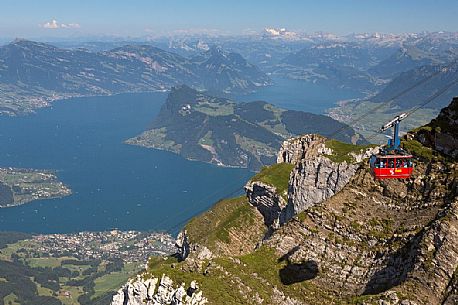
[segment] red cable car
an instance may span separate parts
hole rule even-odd
[[[380,179],[386,179],[390,178],[401,179],[409,178],[413,171],[413,164],[411,160],[413,156],[411,155],[375,155],[374,162],[371,162],[371,169],[375,178]]]
[[[399,131],[399,127],[400,121],[407,117],[407,113],[403,113],[395,118],[380,129],[382,132],[394,126],[394,131],[393,138],[388,140],[388,144],[379,154],[371,156],[370,161],[371,172],[376,179],[386,179],[390,178],[399,179],[405,179],[410,177],[413,171],[412,155],[407,154],[400,146]]]

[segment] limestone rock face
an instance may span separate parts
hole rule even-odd
[[[360,166],[361,162],[372,154],[377,148],[370,149],[360,154],[351,153],[351,157],[356,161],[354,163],[334,162],[326,156],[333,155],[332,149],[326,146],[326,139],[320,135],[308,134],[284,141],[277,157],[277,163],[290,163],[295,165],[290,176],[287,197],[279,194],[273,186],[257,181],[250,181],[245,187],[249,202],[259,210],[264,217],[265,223],[268,227],[275,229],[288,221],[297,214],[314,205],[326,200],[341,190],[350,180]]]
[[[161,279],[156,278],[152,278],[144,280],[141,276],[137,276],[137,278],[129,282],[114,295],[112,300],[111,305],[197,305],[206,304],[207,300],[203,295],[195,281],[191,282],[189,287],[185,289],[185,284],[183,283],[179,286],[175,286],[172,280],[164,274]]]
[[[181,260],[185,260],[188,256],[190,253],[190,246],[186,230],[181,230],[183,231],[180,231],[177,237],[175,244],[177,251],[178,259]]]
[[[319,135],[315,134],[307,134],[300,137],[294,138],[284,141],[277,156],[277,163],[288,163],[295,164],[301,160],[308,158],[315,157],[319,154],[331,154],[331,149],[327,148],[324,144],[325,138]]]
[[[442,109],[437,118],[432,120],[425,128],[421,128],[417,131],[411,134],[414,138],[424,145],[432,148],[456,160],[458,159],[458,97],[455,97],[449,106]]]
[[[311,209],[306,209],[301,219],[295,218],[274,232],[265,243],[275,249],[279,257],[287,257],[292,266],[312,262],[318,266],[318,276],[312,280],[315,285],[334,291],[339,291],[339,298],[348,295],[375,295],[362,304],[385,304],[455,304],[458,299],[458,280],[456,272],[458,268],[458,206],[454,167],[450,164],[442,166],[418,166],[414,178],[410,181],[378,181],[371,178],[370,173],[363,168],[359,169],[348,184],[337,194]],[[425,173],[435,177],[436,186],[434,192],[425,187],[429,180]],[[417,177],[420,183],[414,182]]]
[[[262,214],[264,218],[264,222],[266,226],[274,228],[278,228],[280,224],[284,223],[286,219],[285,210],[287,202],[281,195],[277,193],[276,188],[267,184],[257,181],[249,181],[245,187],[246,192],[249,202],[258,209],[258,211]]]
[[[458,299],[458,288],[456,276],[456,271],[458,267],[458,200],[455,200],[450,206],[445,209],[424,233],[418,247],[412,270],[409,273],[405,285],[410,285],[418,287],[418,295],[431,298],[436,297],[435,302],[450,301]]]
[[[350,180],[355,173],[359,166],[358,164],[338,163],[333,162],[325,157],[318,157],[313,159],[303,159],[298,162],[291,175],[288,196],[288,206],[287,208],[289,216],[295,215],[303,211],[313,205],[321,202],[331,197],[343,188]]]
[[[181,261],[187,260],[188,262],[198,260],[196,261],[201,261],[206,259],[210,259],[213,257],[213,253],[205,246],[197,244],[190,243],[188,236],[187,230],[181,230],[177,236],[175,244],[176,250],[175,254],[180,262]]]
[[[158,282],[158,278],[149,279],[144,281],[139,277],[134,281],[129,283],[119,290],[117,294],[113,298],[112,304],[115,305],[121,304],[125,304],[136,305],[145,304],[143,301],[146,299],[152,299]]]

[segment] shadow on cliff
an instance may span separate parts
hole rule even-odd
[[[424,232],[420,232],[402,247],[396,251],[389,254],[384,257],[380,253],[376,259],[380,259],[382,267],[371,276],[364,289],[363,295],[374,294],[379,294],[399,285],[405,281],[409,273],[413,268],[417,257],[419,253],[419,243]]]
[[[315,278],[318,274],[318,264],[314,261],[310,260],[302,263],[292,263],[288,262],[286,266],[279,271],[280,281],[285,285],[290,285],[296,283],[301,282]]]
[[[290,285],[296,283],[301,282],[315,278],[318,274],[319,270],[317,262],[310,260],[304,262],[296,263],[291,262],[291,257],[298,249],[299,251],[299,246],[296,246],[278,260],[280,262],[286,261],[287,265],[279,270],[279,275],[281,282],[285,285]]]

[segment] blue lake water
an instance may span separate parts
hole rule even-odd
[[[247,170],[223,168],[198,162],[188,161],[172,153],[123,144],[124,140],[136,135],[146,129],[165,101],[166,93],[129,94],[106,97],[77,98],[54,103],[52,108],[40,109],[37,114],[16,118],[0,117],[0,167],[18,167],[56,170],[60,179],[72,189],[73,194],[65,198],[35,201],[18,207],[0,209],[0,230],[19,231],[42,233],[62,233],[86,230],[97,231],[113,228],[143,230],[158,230],[176,233],[188,219],[207,209],[219,199],[235,195],[253,174]],[[356,97],[354,92],[335,90],[300,81],[274,79],[276,85],[262,89],[256,93],[236,98],[243,101],[264,100],[285,108],[321,113],[340,99]]]
[[[334,106],[338,101],[342,100],[351,99],[363,96],[354,90],[333,88],[323,85],[304,81],[273,77],[273,85],[259,89],[257,92],[249,94],[233,97],[237,100],[247,102],[257,100],[262,100],[276,105],[281,108],[304,111],[319,114],[323,114],[325,110]]]
[[[165,230],[175,233],[186,220],[208,208],[216,201],[239,189],[252,174],[248,170],[221,168],[204,163],[188,161],[172,153],[122,144],[124,140],[139,133],[147,127],[165,100],[166,95],[161,93],[147,94],[134,94],[105,97],[80,98],[56,102],[53,107],[41,110],[35,115],[16,118],[0,117],[0,167],[15,167],[53,169],[58,171],[58,177],[74,191],[71,196],[59,199],[35,201],[18,207],[0,209],[0,230],[22,231],[42,233],[107,230],[111,228],[145,230]]]

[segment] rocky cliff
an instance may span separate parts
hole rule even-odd
[[[198,281],[209,304],[367,304],[417,305],[424,304],[456,304],[458,299],[458,165],[453,153],[454,141],[444,142],[438,150],[436,142],[432,142],[434,129],[424,126],[403,138],[403,146],[415,156],[415,169],[411,178],[403,180],[374,180],[365,158],[375,147],[352,146],[311,134],[284,142],[277,159],[280,163],[264,169],[246,184],[247,196],[219,202],[209,211],[195,218],[188,224],[178,243],[184,256],[151,261],[145,274],[150,278],[159,278],[163,273],[180,282]],[[458,128],[452,112],[453,104],[440,115],[441,133],[452,134]]]
[[[330,140],[315,134],[310,134],[284,141],[277,157],[277,168],[282,164],[288,163],[293,165],[292,169],[288,166],[283,166],[286,173],[288,185],[284,189],[283,193],[279,191],[276,183],[266,183],[262,177],[266,176],[270,178],[275,175],[272,167],[266,169],[248,182],[245,188],[249,202],[257,208],[265,218],[265,224],[276,228],[280,225],[286,223],[294,216],[308,208],[331,197],[342,189],[350,180],[356,172],[362,161],[378,148],[370,145],[366,146],[357,146]]]
[[[168,276],[163,275],[160,280],[157,278],[152,278],[144,279],[140,276],[132,280],[119,290],[113,297],[112,305],[150,305],[163,304],[186,305],[198,305],[207,303],[206,299],[199,290],[198,284],[194,281],[190,283],[189,287],[186,287],[184,283],[178,286],[174,285],[172,280]]]
[[[455,97],[449,106],[442,109],[437,118],[433,119],[429,124],[419,128],[410,134],[411,138],[418,141],[423,145],[452,158],[457,159],[458,157],[458,97]]]

